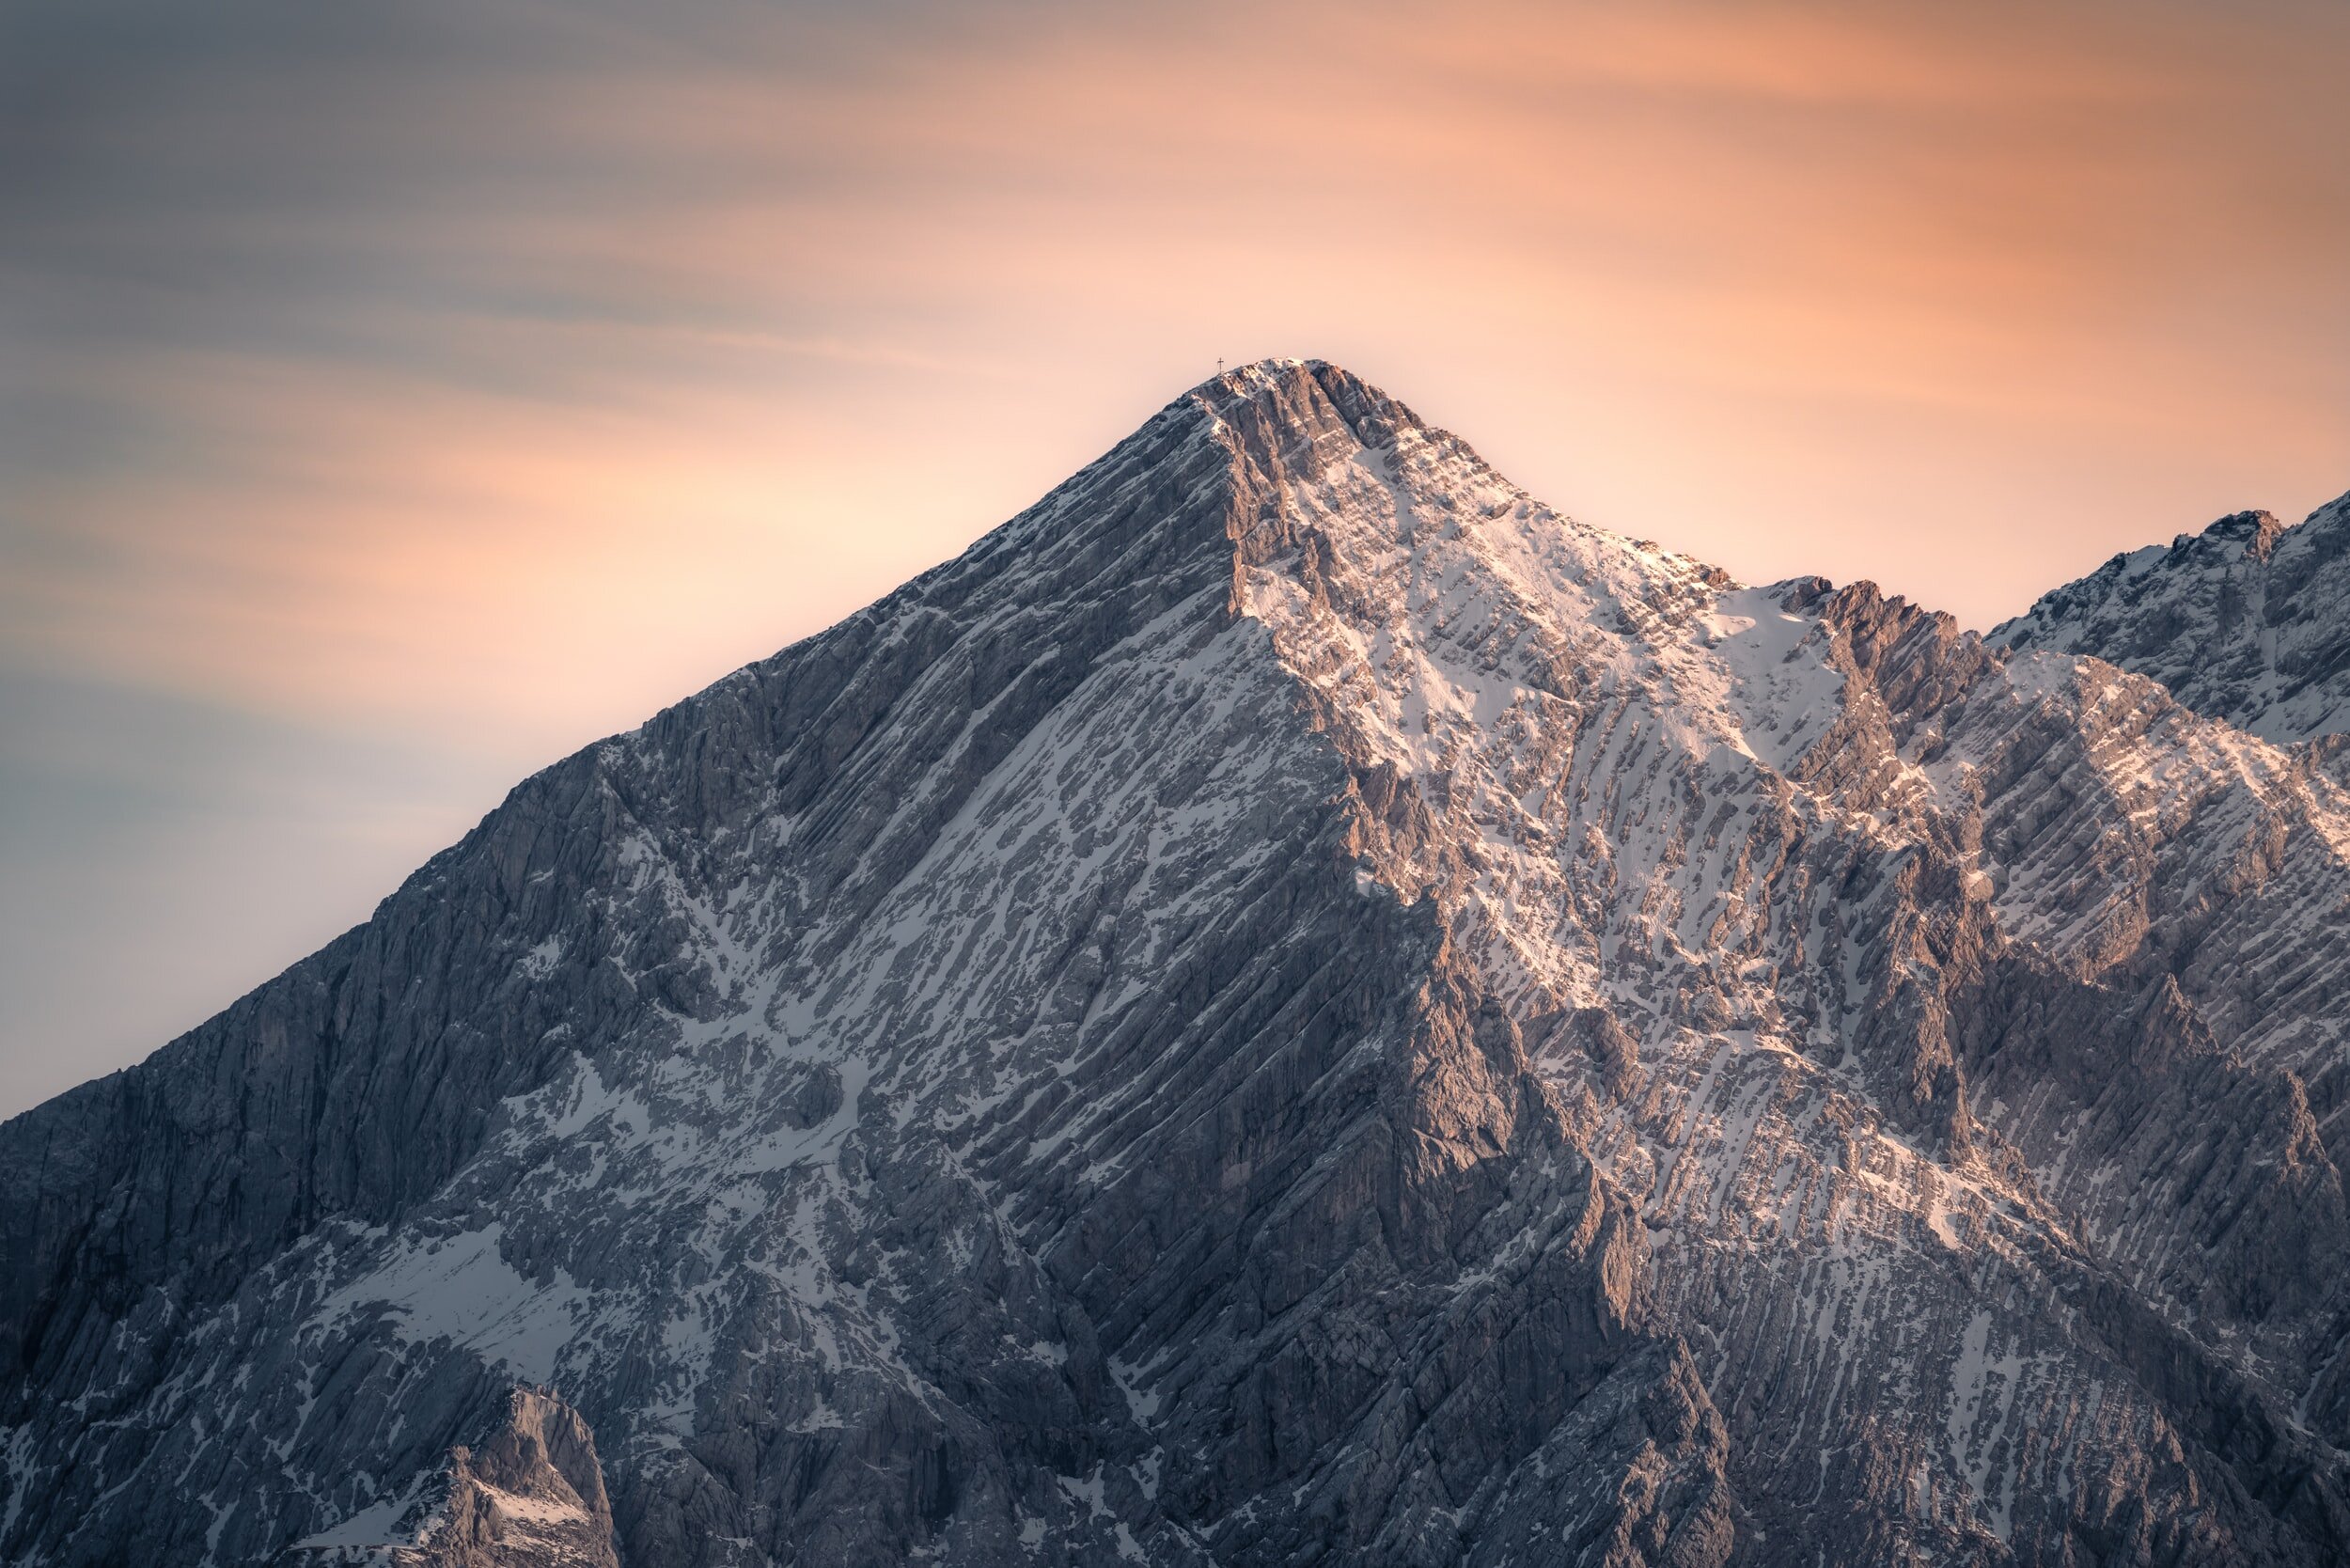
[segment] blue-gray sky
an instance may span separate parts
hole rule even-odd
[[[414,0],[400,5],[23,0],[0,13],[0,1113],[140,1056],[340,930],[532,768],[840,615],[1008,516],[1226,358],[1322,353],[1383,383],[1569,510],[1712,557],[1744,576],[1869,576],[1983,625],[2107,555],[2250,505],[2298,515],[2350,482],[2350,142],[2340,133],[2350,11],[2321,4],[1923,4],[956,6]]]

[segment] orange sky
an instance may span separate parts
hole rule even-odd
[[[50,8],[41,0],[1,37],[0,346],[0,1110],[138,1054],[333,933],[533,767],[838,617],[1030,501],[1224,359],[1322,354],[1381,383],[1568,511],[1710,557],[1747,578],[1865,576],[1984,626],[2111,554],[2255,505],[2295,517],[2350,486],[2350,8],[2311,5],[1724,5],[1028,7],[453,4],[290,16],[256,0],[192,23],[149,2]],[[92,988],[133,956],[156,978]]]

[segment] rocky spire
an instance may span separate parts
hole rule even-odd
[[[619,1568],[610,1509],[592,1435],[582,1418],[549,1389],[519,1386],[509,1392],[502,1413],[475,1445],[452,1448],[441,1473],[429,1479],[403,1508],[396,1500],[375,1505],[290,1547],[279,1560],[281,1568]]]

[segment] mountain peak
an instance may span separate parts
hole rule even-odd
[[[1271,358],[1231,368],[1192,388],[1183,398],[1211,411],[1221,428],[1239,425],[1255,431],[1261,441],[1277,430],[1287,438],[1343,432],[1368,447],[1388,447],[1403,431],[1429,429],[1407,406],[1367,381],[1335,363],[1319,359]]]
[[[1595,1568],[2084,1560],[2314,1566],[2350,1550],[2338,1454],[2350,1446],[2342,1182],[2350,807],[2302,766],[2086,658],[2013,658],[1863,585],[1761,588],[1553,511],[1381,391],[1325,361],[1261,361],[1197,386],[1010,524],[879,603],[534,777],[349,934],[135,1067],[0,1125],[0,1559],[207,1564],[516,1545],[515,1565],[605,1560],[609,1522],[631,1566],[948,1560],[975,1568],[1551,1562]],[[2269,592],[2304,547],[2289,536],[2262,567]]]
[[[1205,394],[1217,387],[1245,395],[1251,388],[1276,385],[1304,375],[1309,376],[1318,371],[1340,369],[1329,362],[1319,358],[1304,358],[1293,356],[1268,356],[1255,361],[1235,364],[1204,380],[1192,391]]]
[[[2241,554],[2265,562],[2287,527],[2274,514],[2264,510],[2240,511],[2217,520],[2204,529],[2199,540],[2206,545],[2235,549]]]
[[[1226,368],[1191,389],[1190,395],[1208,397],[1251,397],[1266,391],[1295,386],[1306,381],[1322,382],[1327,380],[1362,384],[1360,378],[1332,362],[1319,358],[1272,356]]]
[[[2350,589],[2350,496],[2345,494],[2290,528],[2266,510],[2245,510],[2220,518],[2199,532],[2115,556],[2092,574],[2045,594],[2023,615],[1993,629],[1988,639],[2015,650],[2041,649],[2092,655],[2163,682],[2186,706],[2277,742],[2295,742],[2350,729],[2350,628],[2338,608]]]

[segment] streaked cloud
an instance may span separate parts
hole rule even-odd
[[[243,774],[136,741],[162,703],[209,714],[217,762],[260,754],[307,800],[353,802],[352,839],[246,813],[212,873],[279,908],[306,869],[341,919],[384,887],[383,841],[418,860],[516,775],[840,615],[1000,521],[1227,357],[1320,353],[1390,385],[1543,495],[1594,521],[1696,550],[1747,576],[1870,576],[1984,624],[2111,553],[2249,504],[2301,510],[2350,485],[2350,156],[2338,124],[2350,13],[2314,4],[1159,6],[487,3],[330,6],[33,0],[0,19],[0,670],[92,698],[93,749],[129,792],[75,829],[98,886],[23,994],[85,992],[121,964],[108,924],[188,870],[164,852],[174,790],[222,813]],[[352,784],[352,736],[414,759],[393,808]],[[54,996],[0,1017],[0,1057],[56,1051]],[[84,1026],[119,1058],[152,1042],[148,1012],[100,998]],[[9,765],[46,766],[71,705],[0,737]],[[326,927],[270,925],[289,960]]]

